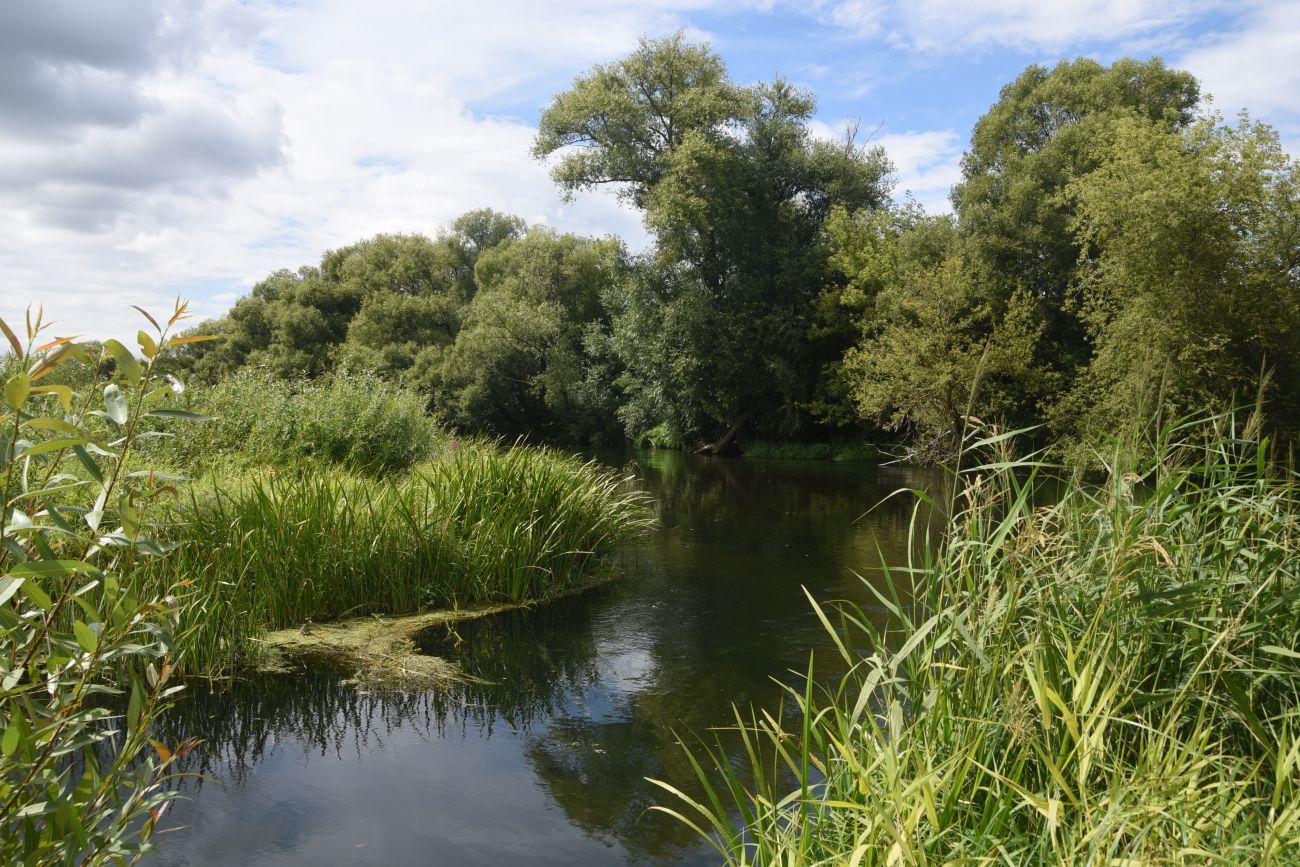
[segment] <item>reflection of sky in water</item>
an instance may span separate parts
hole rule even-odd
[[[340,683],[339,673],[320,670],[233,683],[212,694],[197,689],[172,717],[169,740],[192,734],[208,738],[193,767],[214,779],[183,784],[194,800],[178,803],[170,820],[189,827],[162,837],[154,865],[289,865],[706,864],[714,861],[689,830],[646,810],[658,796],[647,775],[692,787],[691,768],[674,737],[732,723],[732,703],[775,707],[781,694],[770,678],[806,669],[810,647],[826,660],[832,654],[801,588],[821,599],[871,599],[851,570],[870,574],[882,554],[896,564],[904,556],[910,503],[899,497],[863,518],[863,513],[896,488],[933,479],[904,469],[709,460],[658,452],[640,456],[639,474],[660,503],[664,526],[631,554],[623,579],[574,599],[459,626],[459,651],[447,635],[429,634],[422,646],[455,658],[480,681],[441,692],[371,694]]]

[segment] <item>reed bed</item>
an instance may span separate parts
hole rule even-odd
[[[576,588],[608,567],[616,546],[649,524],[646,497],[606,470],[552,450],[477,444],[462,446],[404,476],[374,479],[314,463],[245,474],[191,494],[172,514],[171,533],[180,543],[161,567],[146,566],[139,579],[160,589],[181,582],[191,596],[183,643],[188,671],[212,674],[227,672],[256,650],[256,637],[264,631],[349,616],[404,613],[494,601],[538,601]]]
[[[984,463],[963,471],[947,538],[903,569],[886,569],[875,590],[893,625],[879,628],[853,604],[815,606],[849,673],[820,688],[812,661],[807,679],[790,685],[785,710],[737,712],[737,727],[691,755],[705,794],[695,799],[663,782],[673,801],[658,808],[696,827],[731,865],[1019,865],[1300,864],[1300,490],[1295,473],[1269,462],[1267,443],[1229,418],[1171,427],[1158,437],[1153,456],[1141,464],[1111,460],[1104,485],[1060,484],[1032,460],[1011,460],[1004,434],[972,444]]]

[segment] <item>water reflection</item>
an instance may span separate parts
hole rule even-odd
[[[631,465],[658,502],[663,526],[630,554],[626,576],[614,584],[553,605],[429,632],[421,640],[427,650],[454,657],[474,679],[447,690],[372,693],[341,683],[339,673],[321,669],[241,681],[215,693],[196,689],[168,720],[170,739],[193,734],[207,738],[189,768],[210,778],[183,783],[192,799],[178,806],[172,821],[189,826],[165,839],[157,864],[493,864],[710,863],[692,834],[664,817],[644,813],[658,792],[643,779],[656,776],[688,787],[693,776],[674,735],[730,723],[732,703],[774,705],[781,697],[771,678],[806,669],[810,647],[829,663],[832,654],[800,587],[820,598],[870,599],[853,572],[905,559],[912,502],[900,497],[859,518],[893,489],[938,484],[938,475],[896,468],[695,459],[677,454],[641,453]],[[601,456],[622,463],[627,455]]]

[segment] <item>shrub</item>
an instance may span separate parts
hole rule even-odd
[[[133,862],[147,849],[156,821],[174,793],[164,786],[172,760],[193,744],[168,745],[148,739],[152,723],[179,687],[170,685],[175,669],[175,622],[183,613],[169,586],[147,596],[121,577],[131,563],[159,557],[166,550],[150,537],[150,505],[172,491],[159,475],[128,470],[146,417],[185,416],[161,405],[173,391],[155,373],[155,363],[179,342],[168,335],[186,313],[179,303],[167,324],[139,334],[144,363],[118,341],[108,341],[100,358],[86,345],[60,339],[40,346],[41,316],[28,323],[25,343],[1,320],[0,327],[14,352],[5,362],[4,403],[0,408],[0,485],[0,729],[0,863],[32,865],[92,865]],[[55,383],[49,375],[74,358],[90,371]],[[76,392],[66,382],[89,383]]]
[[[369,474],[407,469],[433,454],[441,435],[435,421],[426,411],[424,398],[372,375],[339,373],[326,380],[290,383],[258,370],[243,370],[214,385],[198,387],[186,393],[186,404],[192,411],[212,418],[195,434],[159,440],[150,456],[171,461],[193,470],[219,457],[245,464],[280,464],[308,458],[345,466]]]

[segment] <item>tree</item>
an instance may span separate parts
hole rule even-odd
[[[264,367],[280,378],[318,377],[342,364],[399,377],[414,366],[421,351],[451,344],[475,293],[474,268],[481,254],[522,235],[524,224],[519,218],[484,209],[467,213],[455,221],[449,231],[434,239],[421,235],[382,235],[325,253],[318,265],[278,271],[256,284],[249,296],[239,299],[225,319],[203,325],[220,339],[210,347],[194,348],[176,361],[180,368],[210,382],[245,366]]]
[[[646,267],[660,271],[612,289],[616,322],[599,338],[626,366],[620,380],[630,433],[666,424],[677,438],[713,440],[705,450],[723,449],[747,424],[769,435],[790,435],[808,421],[803,404],[811,398],[823,359],[809,339],[826,252],[820,229],[835,204],[857,209],[878,207],[885,199],[889,166],[880,149],[866,150],[849,141],[835,144],[813,139],[808,128],[815,107],[811,96],[782,82],[742,88],[729,80],[723,62],[705,46],[691,45],[679,34],[657,41],[646,40],[625,60],[595,69],[557,97],[543,114],[534,150],[540,158],[561,152],[552,174],[566,194],[609,184],[640,210],[658,245]],[[643,364],[645,357],[672,358],[672,366]]]
[[[1171,134],[1191,122],[1200,99],[1199,86],[1191,74],[1167,68],[1158,58],[1145,61],[1124,59],[1107,66],[1085,58],[1058,63],[1053,69],[1032,65],[1001,91],[999,101],[977,122],[962,167],[964,176],[951,195],[969,254],[986,270],[989,299],[996,307],[1021,289],[1038,305],[1035,315],[1043,321],[1045,331],[1037,362],[1043,367],[1071,377],[1090,358],[1089,333],[1067,304],[1080,251],[1072,230],[1073,200],[1063,194],[1069,182],[1098,168],[1107,158],[1106,131],[1121,118],[1138,117]],[[1050,403],[1056,396],[1046,393],[1039,400]]]
[[[536,227],[521,238],[492,248],[478,260],[475,279],[478,289],[454,344],[443,352],[426,354],[422,385],[436,394],[436,404],[448,419],[468,428],[513,436],[532,434],[569,441],[587,441],[608,428],[609,417],[587,405],[581,388],[586,372],[584,330],[604,317],[600,293],[623,276],[626,255],[619,241],[592,240]]]
[[[1096,350],[1090,366],[1057,410],[1057,427],[1084,440],[1129,421],[1142,403],[1151,418],[1170,417],[1252,401],[1264,373],[1269,416],[1281,430],[1300,431],[1300,205],[1300,166],[1283,151],[1275,131],[1243,116],[1234,127],[1208,117],[1171,137],[1162,126],[1135,117],[1116,122],[1104,140],[1111,157],[1098,169],[1073,181],[1067,189],[1076,214],[1073,225],[1083,250],[1078,281],[1080,315]]]
[[[978,265],[966,258],[954,223],[948,217],[925,217],[909,206],[869,215],[838,212],[827,225],[834,247],[831,263],[848,279],[839,302],[858,311],[861,333],[858,342],[847,352],[837,372],[858,412],[888,429],[918,433],[928,457],[946,459],[958,448],[967,412],[989,419],[1015,415],[1021,408],[1022,394],[1042,373],[1034,368],[1034,353],[1043,328],[1034,315],[1033,301],[1019,293],[997,308],[989,300]]]

